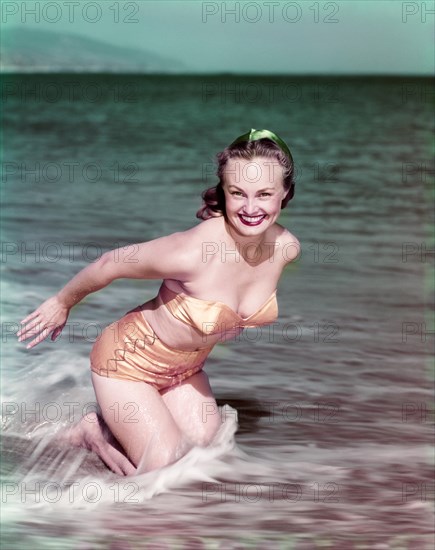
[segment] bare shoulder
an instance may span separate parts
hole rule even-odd
[[[217,217],[203,220],[199,223],[183,231],[181,231],[175,234],[179,240],[183,240],[192,248],[199,244],[203,241],[216,235],[218,228],[222,226],[222,222]]]
[[[126,278],[163,279],[170,278],[182,281],[190,280],[197,270],[201,259],[201,231],[195,226],[191,228],[147,241],[126,246],[104,253],[104,270],[108,279]]]
[[[213,243],[218,241],[224,236],[224,218],[221,216],[217,217],[217,216],[202,221],[198,224],[182,233],[183,237],[187,239],[191,246],[193,248],[202,250],[207,243]]]
[[[204,225],[208,221],[206,220],[191,227],[165,236],[157,240],[159,247],[160,255],[167,253],[173,255],[176,262],[181,261],[184,267],[184,275],[181,279],[189,279],[195,272],[201,259],[202,247],[203,243],[206,239],[208,234],[212,236],[212,231],[206,231]]]
[[[216,231],[218,229],[223,228],[224,220],[223,216],[216,216],[203,220],[199,223],[182,233],[189,233],[193,238],[198,237],[204,238],[202,237],[212,236]]]
[[[275,243],[276,248],[280,253],[280,255],[284,260],[286,264],[291,262],[295,260],[300,254],[301,250],[301,246],[299,241],[297,237],[293,234],[286,228],[280,224],[276,223],[275,226],[276,230]]]

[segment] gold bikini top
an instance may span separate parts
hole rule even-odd
[[[245,328],[258,326],[272,323],[278,316],[278,306],[276,296],[277,288],[259,310],[254,313],[247,318],[243,318],[223,302],[204,300],[171,290],[163,282],[159,291],[159,295],[162,302],[175,318],[198,330],[204,334],[210,335],[237,327]]]

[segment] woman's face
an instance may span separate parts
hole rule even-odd
[[[287,193],[283,186],[284,169],[274,158],[255,157],[251,160],[239,159],[230,159],[225,167],[223,179],[223,186],[227,218],[228,222],[241,234],[254,236],[262,233],[277,220],[281,211],[281,203]]]

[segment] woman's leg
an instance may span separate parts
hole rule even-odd
[[[104,420],[113,435],[122,446],[129,459],[140,472],[147,471],[162,467],[173,462],[182,456],[191,448],[192,444],[179,427],[159,392],[153,387],[143,382],[138,382],[102,377],[92,371],[92,381],[99,406]]]
[[[113,436],[102,418],[94,412],[85,414],[79,422],[67,430],[62,432],[57,436],[57,440],[74,446],[83,447],[97,454],[112,471],[120,475],[134,475],[136,472],[136,468],[128,459],[119,443]]]
[[[221,424],[221,417],[219,413],[218,407],[212,392],[207,375],[203,370],[183,381],[181,384],[167,389],[161,392],[162,398],[172,415],[180,429],[189,439],[194,445],[201,446],[206,446],[211,442],[218,430]]]
[[[92,377],[97,398],[101,408],[105,407],[106,411],[102,419],[94,413],[90,413],[83,417],[81,421],[69,431],[66,437],[71,444],[83,446],[97,454],[112,471],[121,475],[134,475],[144,450],[153,436],[149,429],[142,429],[138,414],[141,405],[154,402],[155,406],[152,415],[157,423],[160,419],[167,422],[176,440],[184,435],[184,440],[198,446],[205,446],[211,442],[221,424],[221,418],[206,373],[201,371],[173,387],[159,392],[150,386],[141,382],[130,382],[102,377],[92,373]],[[140,468],[141,473],[151,468],[146,456]],[[137,448],[133,457],[128,451],[130,438]],[[191,445],[186,445],[185,448],[175,460],[187,452]],[[121,402],[118,398],[119,395],[129,396]],[[128,384],[129,388],[122,387],[119,383]],[[174,438],[168,447],[173,447]],[[179,431],[174,429],[174,421]],[[137,391],[142,402],[138,401]],[[135,401],[131,398],[136,394]]]

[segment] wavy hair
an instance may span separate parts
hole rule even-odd
[[[264,138],[253,141],[246,141],[231,145],[216,155],[217,163],[217,169],[216,174],[219,179],[219,183],[215,186],[208,189],[202,192],[203,206],[196,212],[196,217],[203,220],[222,215],[226,217],[225,202],[225,197],[223,188],[225,167],[230,159],[244,159],[249,161],[256,157],[264,157],[276,160],[284,169],[284,179],[283,181],[284,189],[289,191],[281,203],[281,209],[285,208],[289,201],[293,198],[295,190],[294,171],[294,163],[279,147],[275,142],[267,138]]]

